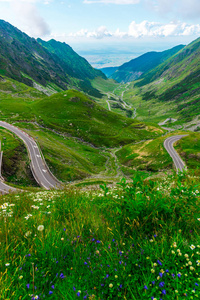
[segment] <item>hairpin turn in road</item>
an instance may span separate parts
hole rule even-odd
[[[22,139],[26,146],[28,151],[31,163],[31,170],[35,179],[40,186],[45,188],[46,189],[51,189],[62,188],[62,185],[53,175],[46,164],[44,159],[41,154],[37,144],[32,137],[31,137],[20,129],[6,122],[0,121],[0,126],[5,128],[14,133],[21,139]],[[3,193],[8,193],[9,191],[13,191],[17,190],[11,187],[10,187],[2,182],[0,182],[0,192]]]
[[[178,174],[179,170],[181,172],[186,169],[186,165],[185,164],[182,160],[178,154],[175,150],[173,146],[174,143],[187,135],[175,135],[177,136],[172,136],[168,138],[164,141],[164,146],[167,151],[173,160],[174,163]]]

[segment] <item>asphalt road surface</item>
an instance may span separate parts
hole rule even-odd
[[[178,154],[173,147],[173,144],[177,141],[186,136],[187,135],[176,135],[178,136],[174,136],[167,138],[164,142],[164,146],[167,151],[172,158],[176,168],[178,174],[179,170],[181,172],[186,169],[186,167],[184,163]]]
[[[44,160],[41,155],[40,151],[37,145],[37,144],[32,137],[31,137],[26,133],[14,126],[2,121],[0,121],[0,126],[1,126],[16,134],[20,139],[22,139],[26,146],[28,150],[30,161],[31,159],[31,170],[35,179],[41,187],[43,187],[48,190],[50,189],[57,188],[61,188],[61,184],[53,175],[48,168]],[[7,193],[11,191],[15,191],[17,189],[12,188],[0,181],[0,193]]]

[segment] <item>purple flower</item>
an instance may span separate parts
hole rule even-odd
[[[50,287],[53,289],[56,287],[53,285]]]
[[[49,295],[53,294],[53,291],[49,291]]]
[[[157,262],[159,265],[163,265],[162,264],[158,259]]]
[[[60,278],[64,279],[65,277],[63,273],[61,273],[60,276]]]
[[[159,287],[164,287],[165,283],[164,282],[160,282],[159,285]]]
[[[159,275],[162,279],[163,274],[161,271],[159,274]]]
[[[66,228],[62,229],[65,231],[66,231]]]
[[[111,240],[114,242],[115,240],[116,239]]]
[[[84,262],[85,265],[87,265],[87,262]]]
[[[76,289],[77,288],[73,287],[73,290],[76,291]]]
[[[164,294],[166,294],[166,290],[162,290],[162,294],[166,295]]]
[[[175,277],[175,274],[172,274],[173,277]]]
[[[197,283],[194,284],[197,286],[199,286],[199,284]]]
[[[121,283],[119,287],[122,288],[122,284]]]
[[[165,272],[168,273],[169,271],[167,268]]]
[[[155,283],[155,281],[152,281],[153,286]]]
[[[101,241],[97,240],[96,243],[101,243]]]
[[[157,236],[155,233],[154,237],[156,238]]]
[[[177,275],[180,279],[181,275],[179,272]]]
[[[122,264],[122,261],[119,261],[119,264]]]
[[[30,285],[29,283],[25,286],[29,289]]]
[[[77,292],[77,296],[79,297],[80,296],[80,292]]]
[[[146,289],[147,291],[148,288],[145,284],[144,289]]]

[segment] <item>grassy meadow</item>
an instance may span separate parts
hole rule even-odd
[[[136,174],[128,185],[124,179],[112,189],[105,185],[95,190],[68,188],[62,191],[41,191],[7,195],[0,198],[0,278],[1,300],[29,299],[135,299],[139,300],[154,299],[170,300],[195,299],[200,296],[200,241],[199,237],[200,221],[200,192],[199,179],[191,173],[167,176],[156,181],[137,175]]]

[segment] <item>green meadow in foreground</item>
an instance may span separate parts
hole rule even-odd
[[[100,189],[89,191],[70,188],[62,191],[42,191],[35,193],[23,193],[16,195],[8,195],[0,197],[0,281],[1,299],[13,300],[20,299],[132,299],[142,300],[149,299],[169,300],[196,299],[200,294],[200,240],[199,236],[200,222],[200,183],[198,178],[192,174],[175,174],[156,181],[136,175],[128,185],[123,179],[116,187],[111,189],[104,185]]]

